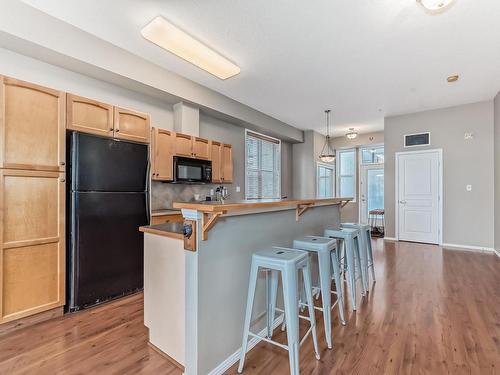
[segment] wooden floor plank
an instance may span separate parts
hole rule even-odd
[[[394,243],[374,240],[377,280],[355,313],[346,308],[347,326],[341,326],[335,310],[333,322],[334,348],[330,351],[326,346],[321,315],[317,314],[319,345],[321,360],[315,360],[310,338],[306,341],[300,351],[300,374],[500,374],[500,259],[493,255],[442,249],[436,246],[406,243]],[[143,324],[143,304],[142,293],[81,312],[64,316],[5,334],[0,337],[0,374],[24,375],[83,374],[152,374],[181,375],[181,371],[166,359],[147,345],[147,330]],[[244,375],[284,375],[289,373],[287,352],[269,344],[261,343],[248,353]],[[277,330],[274,337],[281,342],[286,342],[286,335]],[[226,372],[231,375],[236,374],[236,365]]]

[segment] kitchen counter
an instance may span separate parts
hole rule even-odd
[[[224,203],[216,201],[196,202],[175,202],[172,207],[179,209],[189,209],[204,212],[228,212],[238,210],[261,208],[279,208],[288,207],[311,206],[343,204],[353,199],[354,198],[329,198],[327,199],[272,199],[250,200],[246,200],[234,202],[228,201]]]
[[[162,236],[167,237],[183,240],[183,222],[173,222],[175,223],[158,224],[156,225],[140,226],[139,231],[146,233],[154,234]]]

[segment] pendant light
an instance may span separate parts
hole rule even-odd
[[[335,161],[335,152],[332,148],[330,144],[330,134],[329,130],[330,126],[330,110],[325,110],[326,118],[326,132],[325,143],[322,149],[321,153],[319,157],[320,160],[327,163],[331,163]]]
[[[440,12],[443,11],[449,7],[456,0],[416,0],[420,5],[428,11],[434,13]]]
[[[354,131],[354,128],[349,128],[349,132],[346,135],[346,137],[350,140],[355,139],[358,135],[358,133]]]

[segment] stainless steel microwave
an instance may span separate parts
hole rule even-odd
[[[173,179],[173,183],[202,184],[212,182],[212,161],[174,156],[173,159],[173,170],[174,174]]]

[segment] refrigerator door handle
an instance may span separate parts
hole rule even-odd
[[[146,213],[148,224],[150,224],[151,217],[150,206],[150,193],[151,195],[150,186],[150,177],[151,163],[149,159],[149,157],[147,161],[146,180],[146,185],[145,183],[146,189]]]

